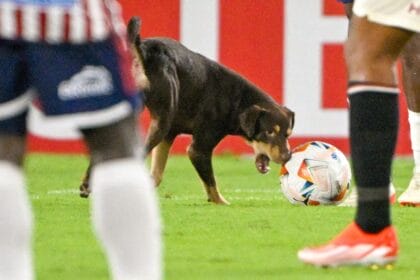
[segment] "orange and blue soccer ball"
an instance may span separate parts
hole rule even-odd
[[[312,141],[301,145],[293,149],[291,159],[282,166],[280,173],[281,190],[288,200],[294,204],[309,205],[335,205],[339,204],[345,199],[349,192],[351,177],[351,169],[348,161],[344,154],[337,148],[330,144],[319,141]]]

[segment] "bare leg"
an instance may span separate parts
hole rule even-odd
[[[403,85],[408,107],[408,109],[414,112],[420,112],[420,35],[415,35],[407,44],[404,48],[401,57],[403,65]]]
[[[24,136],[0,134],[0,160],[5,160],[13,163],[18,166],[22,166],[26,147],[26,137]]]
[[[353,15],[350,27],[349,39],[346,44],[346,61],[349,74],[349,81],[348,94],[350,106],[350,145],[354,175],[359,193],[355,220],[327,245],[316,248],[306,248],[298,252],[298,256],[303,262],[319,266],[360,265],[378,264],[383,265],[394,262],[397,258],[399,247],[396,234],[391,222],[388,192],[388,187],[390,180],[391,168],[398,131],[398,88],[396,82],[395,63],[404,46],[414,33],[401,29],[369,22],[366,17],[362,18]],[[354,10],[361,13],[363,9],[368,7],[369,2],[356,1]],[[365,245],[369,252],[354,255],[354,252]],[[394,13],[384,13],[390,19],[398,21],[397,11]],[[383,12],[378,8],[375,15]],[[363,255],[370,258],[363,259]]]
[[[348,40],[345,47],[346,51],[346,59],[349,76],[349,81],[365,81],[371,83],[376,83],[384,85],[396,85],[397,83],[395,68],[396,61],[401,52],[403,47],[412,36],[411,32],[395,28],[388,28],[371,22],[364,18],[353,16],[350,32],[352,38]],[[370,36],[370,40],[364,40],[364,36]],[[371,34],[378,34],[378,36],[374,36]],[[356,32],[351,32],[354,30],[359,30]]]
[[[374,233],[378,232],[391,224],[389,204],[389,188],[392,160],[395,147],[398,129],[398,91],[395,64],[405,44],[411,37],[412,33],[401,29],[383,26],[369,21],[365,18],[353,16],[348,40],[346,46],[346,59],[349,75],[349,86],[348,93],[350,104],[350,134],[353,168],[358,190],[358,203],[355,221],[364,231]]]
[[[404,45],[411,37],[413,33],[401,29],[377,24],[370,22],[365,18],[353,16],[348,40],[346,44],[346,61],[348,66],[349,78],[348,94],[350,106],[350,140],[353,169],[359,194],[355,221],[343,230],[339,235],[326,245],[315,248],[306,248],[298,252],[298,257],[304,262],[319,266],[360,265],[378,264],[382,265],[394,262],[397,257],[399,247],[395,231],[391,223],[388,193],[392,160],[397,137],[398,125],[398,90],[395,73],[395,63]],[[359,250],[363,245],[370,249],[365,253],[354,254],[355,250]],[[356,5],[364,2],[356,2]]]

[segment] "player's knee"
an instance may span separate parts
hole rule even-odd
[[[357,45],[350,41],[347,41],[345,45],[345,59],[347,67],[349,71],[353,68],[363,68],[367,61],[373,59],[370,57],[374,54],[370,52],[369,53],[366,49],[362,49]]]
[[[134,116],[130,116],[128,117],[108,126],[83,130],[84,137],[89,148],[93,163],[95,164],[110,160],[134,157],[141,157],[142,151],[140,145],[139,137],[137,131],[137,125]]]
[[[8,161],[19,166],[23,165],[23,161],[25,153],[26,145],[24,136],[10,135],[0,135],[0,160]]]
[[[387,53],[382,50],[370,49],[364,49],[353,44],[350,43],[346,45],[345,52],[345,60],[350,80],[357,80],[361,81],[368,80],[373,82],[380,81],[391,84],[395,83],[395,78],[394,67],[397,59],[392,55]]]

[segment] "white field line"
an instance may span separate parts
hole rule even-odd
[[[242,189],[238,188],[238,189],[229,190],[229,189],[224,192],[235,193],[277,193],[281,191],[278,189]]]
[[[267,201],[280,200],[284,200],[285,199],[281,196],[275,197],[266,197],[250,196],[246,197],[240,196],[233,196],[225,195],[225,199],[226,198],[230,201]],[[197,201],[199,202],[205,200],[205,196],[201,196],[173,196],[168,200],[177,201]],[[164,199],[168,199],[166,198],[161,198]]]
[[[74,194],[78,194],[79,192],[80,191],[75,188],[71,188],[73,189],[65,189],[53,190],[47,191],[47,195],[63,195]]]
[[[229,200],[244,201],[270,201],[274,199],[278,199],[282,197],[279,190],[272,189],[241,189],[237,188],[232,190],[227,190],[224,192],[229,199]],[[179,201],[199,201],[205,199],[205,194],[201,195],[196,195],[188,194],[182,195],[176,194],[169,194],[170,200]],[[46,196],[74,196],[79,194],[79,190],[73,188],[71,189],[63,189],[51,190],[47,191]],[[31,199],[36,200],[40,199],[43,195],[35,194],[31,196]],[[272,196],[267,197],[266,195],[259,196],[254,194],[275,194],[276,198]],[[235,194],[251,194],[245,197],[243,196],[229,195],[230,193]],[[167,195],[162,193],[161,199],[166,199]]]
[[[46,192],[46,195],[49,196],[65,196],[74,195],[78,195],[79,192],[80,191],[75,188],[73,190],[73,188],[71,189],[66,189],[50,190]],[[45,196],[45,194],[33,194],[32,196],[31,194],[31,199],[36,200],[42,199],[40,198],[43,196]]]

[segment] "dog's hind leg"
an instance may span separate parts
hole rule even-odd
[[[156,188],[158,186],[159,186],[162,180],[164,171],[167,161],[170,149],[173,143],[174,138],[170,139],[165,139],[153,148],[151,155],[151,174],[154,180]]]
[[[91,174],[92,162],[90,162],[88,167],[86,171],[82,180],[82,182],[79,188],[79,193],[80,197],[86,198],[90,196],[89,195],[91,191],[89,186],[90,174]]]
[[[220,193],[217,186],[214,175],[212,164],[212,153],[214,148],[218,142],[211,144],[208,143],[208,139],[203,144],[203,138],[198,138],[194,137],[192,144],[188,148],[188,154],[191,161],[193,165],[198,173],[206,191],[208,197],[208,201],[213,203],[220,204],[228,205],[229,203]]]

